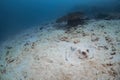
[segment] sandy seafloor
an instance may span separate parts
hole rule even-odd
[[[59,29],[55,27],[59,26],[54,23],[50,23],[31,28],[22,32],[21,33],[2,43],[0,50],[0,80],[120,80],[120,20],[97,20],[99,21],[93,20],[91,20],[86,23],[88,24],[80,25],[75,29],[74,28],[69,31],[63,30],[65,29]]]

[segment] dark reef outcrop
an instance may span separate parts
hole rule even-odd
[[[109,20],[120,19],[120,13],[100,13],[96,15],[95,19],[100,19]]]
[[[86,19],[89,19],[83,14],[85,13],[79,12],[74,12],[72,13],[68,13],[68,14],[57,19],[56,22],[59,23],[66,22],[67,24],[67,26],[75,26],[79,25],[84,24]]]

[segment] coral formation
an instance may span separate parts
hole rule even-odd
[[[114,19],[120,19],[120,13],[98,13],[95,18],[98,19],[113,20]]]
[[[63,16],[62,17],[57,19],[56,22],[59,23],[63,22],[67,22],[67,25],[70,26],[76,26],[81,24],[85,24],[84,23],[87,18],[84,13],[80,12],[74,12],[72,13],[68,13],[67,15]]]

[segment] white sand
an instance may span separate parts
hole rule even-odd
[[[116,20],[106,21],[105,20],[97,21],[91,20],[86,24],[78,28],[67,33],[65,33],[65,30],[59,30],[55,28],[55,24],[40,25],[40,26],[32,28],[23,32],[20,34],[9,40],[4,42],[1,46],[0,53],[0,80],[120,80],[120,27],[120,20]],[[45,27],[41,30],[39,30],[40,27]]]

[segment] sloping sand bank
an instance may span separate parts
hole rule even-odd
[[[0,80],[120,80],[120,20],[114,20],[106,21],[107,20],[94,21],[90,20],[87,24],[81,26],[75,29],[71,29],[68,33],[64,30],[56,29],[54,23],[50,23],[45,25],[41,25],[37,27],[29,29],[14,37],[14,38],[7,41],[1,45],[0,54]]]

